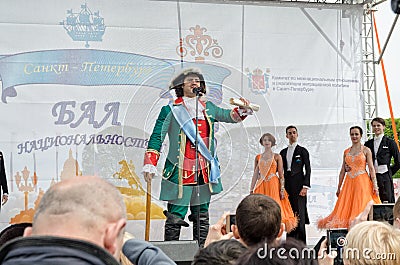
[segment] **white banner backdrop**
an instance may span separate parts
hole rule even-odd
[[[276,6],[199,3],[186,3],[147,1],[43,1],[4,0],[0,2],[0,46],[1,112],[0,148],[5,158],[11,200],[3,207],[0,218],[2,228],[14,222],[30,221],[40,195],[53,183],[77,175],[98,175],[111,181],[121,190],[127,204],[130,223],[127,229],[139,238],[144,238],[144,181],[140,173],[147,141],[161,106],[167,104],[175,96],[167,90],[170,81],[182,68],[193,67],[201,68],[207,81],[208,99],[223,107],[230,108],[229,98],[242,96],[261,106],[261,110],[241,124],[219,124],[217,134],[224,192],[213,198],[211,205],[211,222],[215,222],[225,210],[234,211],[241,199],[248,193],[255,155],[263,150],[257,139],[265,132],[270,132],[277,137],[276,153],[286,145],[285,126],[295,124],[299,131],[299,143],[309,149],[312,166],[312,187],[308,194],[309,210],[312,223],[308,229],[311,241],[320,236],[314,225],[317,218],[328,213],[334,205],[338,171],[343,151],[350,144],[348,128],[352,125],[363,125],[363,112],[361,42],[362,7],[310,8],[304,5]],[[153,183],[152,229],[149,239],[162,240],[162,231],[156,227],[161,225],[163,202],[158,201],[160,177]],[[191,232],[188,228],[182,236],[190,239]]]

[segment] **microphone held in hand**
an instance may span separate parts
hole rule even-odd
[[[246,105],[239,99],[230,98],[230,104],[233,105],[241,107],[241,108],[250,109],[254,111],[258,111],[260,108],[260,106],[256,104],[251,103],[248,105]]]

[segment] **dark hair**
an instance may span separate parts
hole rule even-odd
[[[250,194],[243,199],[239,204],[236,210],[236,224],[241,238],[248,247],[265,241],[269,242],[275,240],[279,233],[281,222],[281,209],[277,202],[272,199],[272,198],[262,194]]]
[[[290,129],[294,128],[296,131],[297,132],[298,131],[296,127],[293,125],[289,125],[288,127],[287,125],[285,132],[287,133],[289,129]]]
[[[24,233],[25,228],[28,227],[32,227],[32,223],[16,223],[18,224],[13,224],[3,229],[0,233],[0,247],[2,246],[9,241],[13,239],[18,237],[22,237]]]
[[[363,135],[363,131],[361,127],[359,126],[354,126],[350,127],[350,130],[349,130],[351,134],[351,130],[356,129],[358,129],[360,133],[361,137]]]
[[[201,93],[205,94],[206,92],[206,86],[204,78],[200,71],[200,70],[190,68],[181,72],[178,76],[173,79],[169,87],[170,90],[174,89],[177,97],[181,97],[184,95],[183,88],[184,81],[186,77],[192,75],[196,75],[200,80]]]
[[[384,119],[379,117],[374,117],[376,118],[372,119],[371,124],[371,126],[373,122],[377,122],[381,124],[385,127],[386,127],[386,123]]]
[[[269,133],[266,133],[262,135],[259,141],[261,145],[263,145],[262,140],[263,142],[264,137],[268,137],[268,139],[272,142],[272,146],[274,146],[276,144],[276,140],[274,136],[273,135]]]
[[[222,240],[214,242],[209,245],[205,248],[199,250],[196,254],[192,263],[192,265],[223,265],[232,264],[241,256],[248,250],[243,244],[236,240],[229,239],[227,240]]]
[[[285,242],[281,243],[273,242],[266,244],[267,243],[262,243],[253,248],[240,258],[238,259],[236,264],[245,265],[305,265],[318,264],[316,257],[313,256],[313,252],[308,250],[306,246],[303,242],[293,238],[288,237]]]

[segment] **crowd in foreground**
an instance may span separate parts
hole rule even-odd
[[[176,264],[157,247],[148,242],[132,238],[124,241],[126,220],[125,207],[121,194],[113,185],[98,177],[84,177],[80,176],[60,182],[52,186],[44,195],[35,214],[33,223],[13,225],[3,230],[0,235],[0,263],[5,265],[26,264],[134,264],[139,265],[150,264]],[[221,264],[333,264],[337,254],[332,250],[329,254],[327,240],[322,241],[316,250],[310,251],[302,241],[286,236],[285,225],[282,221],[281,209],[278,203],[270,197],[260,194],[249,194],[238,204],[236,211],[236,224],[232,224],[228,233],[225,221],[228,213],[224,213],[218,222],[210,227],[204,247],[199,249],[193,260],[193,265]],[[400,264],[400,199],[393,208],[393,226],[383,222],[365,221],[370,209],[367,209],[355,218],[346,237],[346,244],[343,251],[351,250],[352,255],[343,255],[343,264]],[[354,255],[355,249],[360,250],[361,255]],[[373,207],[371,202],[368,207]]]

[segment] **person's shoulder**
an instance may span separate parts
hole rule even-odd
[[[184,101],[182,97],[179,97],[175,99],[162,107],[161,110],[165,109],[170,110],[172,107],[179,106],[183,105]]]
[[[370,138],[372,139],[367,140],[364,145],[369,146],[367,145],[371,145],[374,141],[374,138]]]
[[[72,264],[72,259],[76,258],[85,259],[93,259],[90,257],[97,257],[96,264],[119,265],[118,261],[106,250],[95,243],[87,241],[83,239],[79,239],[55,236],[35,235],[37,236],[22,237],[18,237],[7,242],[0,250],[0,264],[2,264],[7,254],[15,250],[25,252],[30,254],[30,256],[25,258],[26,264],[38,264],[30,262],[39,259],[43,265],[46,261],[46,257],[41,255],[51,248],[53,256],[65,257],[66,252],[71,259],[65,258],[60,264]],[[13,255],[11,255],[6,259],[11,262],[6,264],[13,264]]]
[[[304,152],[308,152],[307,148],[301,145],[297,144],[297,148],[300,150]]]
[[[383,139],[385,139],[385,141],[396,144],[395,140],[394,140],[391,138],[385,135],[384,134]]]
[[[135,239],[130,239],[123,244],[122,250],[123,254],[128,258],[128,260],[135,264],[150,264],[151,259],[155,264],[170,265],[175,264],[160,248],[146,241]]]
[[[160,113],[167,113],[171,112],[172,108],[171,110],[172,106],[177,106],[181,104],[177,104],[173,103],[174,104],[170,104],[162,106],[161,111],[160,109]]]
[[[343,156],[347,156],[351,150],[351,146],[347,148],[343,151]],[[363,149],[363,153],[365,154],[365,150],[368,148],[369,150],[369,148],[364,145],[363,144],[364,147],[361,149]],[[363,148],[365,147],[367,148]]]
[[[166,105],[162,107],[159,112],[159,117],[165,118],[171,114],[172,113],[172,109],[170,108],[173,108],[169,105]]]
[[[394,140],[391,138],[387,136],[383,136],[385,137],[381,140],[385,139],[385,142],[388,146],[389,144],[389,147],[391,151],[391,152],[395,152],[399,150],[395,140]]]
[[[368,146],[364,145],[363,144],[363,149],[365,153],[371,153],[371,150]]]
[[[203,98],[203,101],[208,109],[210,107],[214,108],[218,107],[216,104],[209,100],[205,98],[204,100]]]

